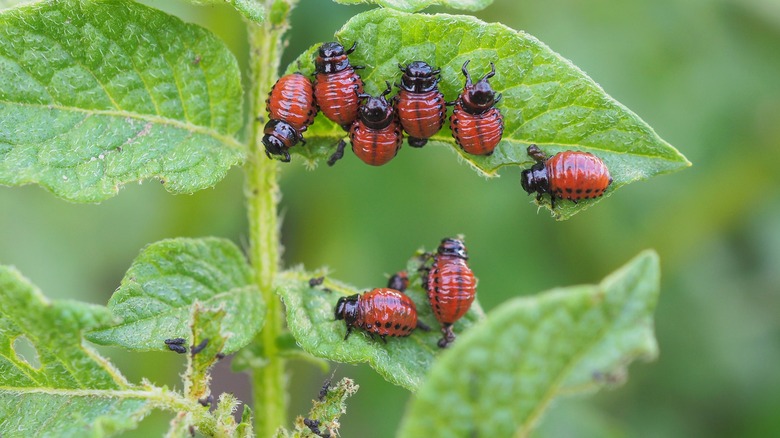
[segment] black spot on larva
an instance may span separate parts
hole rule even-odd
[[[380,321],[377,320],[375,323],[375,324],[377,327],[381,327],[381,325],[382,325]]]
[[[582,193],[582,189],[578,189],[580,188],[576,189],[575,191],[577,194],[581,194]]]
[[[571,194],[572,193],[572,189],[568,187],[565,189],[567,193]]]
[[[585,190],[585,193],[590,193],[593,191],[591,190],[593,189],[589,188]]]
[[[396,323],[394,327],[396,329],[394,330],[399,330],[401,326],[399,325],[401,324]]]
[[[410,329],[408,326],[404,325],[402,328],[402,330],[406,331]]]
[[[389,328],[388,329],[392,326],[392,323],[388,321],[388,322],[385,323],[385,328]]]

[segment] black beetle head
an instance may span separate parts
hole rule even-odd
[[[547,172],[544,162],[538,162],[529,169],[522,171],[521,176],[521,184],[523,189],[529,194],[535,192],[541,194],[549,191],[549,184]]]
[[[422,61],[415,61],[404,67],[399,64],[399,68],[403,71],[400,87],[406,91],[420,93],[427,92],[435,89],[438,83],[440,70],[434,68]]]
[[[344,55],[345,51],[344,47],[338,42],[328,42],[323,44],[319,48],[319,56],[323,58],[330,58]]]
[[[375,97],[368,94],[362,93],[358,94],[359,99],[366,99],[366,103],[359,106],[359,116],[362,122],[368,127],[374,129],[382,129],[388,126],[393,120],[395,116],[393,106],[387,100],[385,96],[391,92],[391,86],[387,81],[387,89],[378,96]]]
[[[491,71],[474,84],[466,67],[470,61],[466,61],[462,67],[462,71],[467,80],[461,97],[464,109],[468,112],[474,114],[482,113],[493,107],[500,99],[502,95],[496,94],[487,80],[495,75],[495,66],[491,61]]]
[[[354,324],[357,318],[359,294],[339,298],[335,308],[334,314],[336,320],[345,320],[348,326]]]
[[[451,256],[460,258],[466,260],[468,259],[467,251],[465,245],[462,240],[457,239],[453,238],[444,238],[441,242],[438,248],[437,253],[443,256]]]
[[[284,162],[289,162],[290,158],[288,149],[296,144],[300,139],[300,134],[289,124],[281,120],[272,119],[264,126],[264,135],[262,139],[267,155],[281,155]]]

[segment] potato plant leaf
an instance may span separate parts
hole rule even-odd
[[[0,10],[24,4],[25,3],[30,3],[37,0],[0,0]]]
[[[287,322],[291,332],[302,349],[315,356],[342,363],[367,363],[389,382],[414,391],[422,384],[427,371],[442,350],[436,345],[440,336],[439,325],[433,316],[425,294],[421,289],[418,275],[410,275],[410,288],[406,292],[415,302],[420,320],[432,328],[430,332],[415,330],[409,338],[387,338],[387,345],[378,338],[372,340],[365,332],[357,330],[345,341],[346,327],[343,320],[335,321],[334,308],[340,297],[364,292],[372,288],[359,289],[326,277],[322,286],[310,286],[309,279],[320,276],[298,269],[284,272],[278,282],[278,291],[286,306]],[[456,334],[465,331],[484,315],[476,299],[470,311],[453,327]]]
[[[313,406],[305,418],[301,416],[297,417],[294,424],[295,430],[291,432],[281,428],[276,433],[274,438],[313,438],[325,436],[339,436],[338,431],[340,427],[339,418],[346,413],[346,400],[357,392],[359,387],[352,379],[344,378],[339,382],[329,388],[326,392],[313,401]],[[320,434],[314,433],[318,430]]]
[[[244,159],[244,146],[232,136],[242,127],[242,92],[237,61],[226,46],[207,30],[156,10],[133,2],[100,2],[81,0],[54,0],[12,9],[0,14],[0,184],[13,186],[37,183],[61,198],[76,202],[97,202],[115,195],[123,184],[144,179],[157,179],[172,193],[190,193],[213,185],[223,178],[230,167]]]
[[[626,375],[625,367],[636,358],[653,359],[657,354],[657,345],[653,333],[653,313],[659,294],[659,262],[654,251],[645,251],[598,284],[555,289],[536,296],[516,298],[502,305],[463,335],[433,366],[425,382],[410,403],[398,436],[528,436],[544,410],[556,396],[597,389],[607,384],[620,382]]]
[[[189,0],[193,3],[198,4],[222,4],[227,3],[236,9],[242,16],[251,21],[258,23],[262,23],[265,18],[265,9],[259,1],[255,0]]]
[[[219,360],[218,355],[222,353],[226,342],[226,337],[223,333],[222,325],[226,311],[222,308],[207,308],[198,302],[191,307],[191,318],[190,322],[192,345],[189,351],[187,369],[184,376],[185,385],[184,392],[186,396],[194,400],[205,400],[210,394],[211,368]]]
[[[375,4],[385,8],[390,8],[406,12],[416,12],[431,6],[443,6],[457,9],[473,11],[483,9],[493,2],[493,0],[334,0],[338,3],[351,5],[358,4]]]
[[[167,350],[165,339],[184,337],[192,345],[190,322],[191,308],[198,303],[211,308],[224,306],[225,316],[222,322],[222,333],[227,337],[223,352],[231,354],[246,345],[261,328],[264,320],[265,306],[260,294],[252,283],[251,269],[240,249],[228,240],[215,238],[190,239],[181,238],[160,241],[145,248],[135,260],[107,305],[119,321],[114,325],[88,333],[87,338],[98,344],[120,346],[133,350]]]
[[[110,363],[82,341],[82,332],[109,324],[113,316],[103,307],[68,301],[48,301],[38,289],[13,268],[0,265],[0,436],[104,436],[134,428],[152,408],[152,401],[147,399],[148,394],[129,383]]]
[[[378,9],[356,15],[335,35],[346,47],[357,41],[357,49],[349,58],[353,64],[366,66],[360,72],[369,93],[376,94],[385,88],[385,81],[398,82],[401,75],[398,65],[421,59],[441,69],[440,88],[448,101],[455,100],[463,88],[465,80],[460,67],[470,59],[469,70],[475,81],[489,71],[491,61],[495,64],[496,74],[490,81],[491,86],[503,96],[498,105],[504,117],[505,129],[502,141],[491,156],[473,156],[465,153],[454,142],[447,121],[443,130],[433,137],[430,145],[448,146],[480,174],[494,177],[502,166],[526,168],[534,163],[527,153],[527,146],[536,144],[549,155],[566,150],[589,151],[605,161],[614,180],[606,195],[627,184],[661,174],[675,171],[690,165],[684,156],[663,140],[638,116],[612,98],[595,82],[570,62],[530,35],[495,23],[489,24],[468,16],[411,14],[385,9]],[[346,134],[320,114],[305,134],[307,145],[290,149],[303,157],[310,164],[333,153],[336,142]],[[559,203],[554,212],[556,218],[565,219],[598,202],[600,198],[574,204],[568,201]],[[288,71],[312,72],[316,45],[290,64]],[[518,181],[518,198],[533,199],[523,191]],[[403,149],[399,153],[425,153]],[[541,202],[549,207],[549,197]]]

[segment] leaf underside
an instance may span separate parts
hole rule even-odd
[[[433,315],[425,293],[421,289],[419,279],[410,275],[411,284],[406,292],[416,304],[419,319],[432,328],[430,332],[416,330],[407,338],[387,338],[387,345],[378,338],[372,340],[368,334],[356,328],[345,342],[346,326],[344,320],[334,320],[334,309],[338,298],[364,292],[371,289],[360,289],[326,278],[322,287],[311,287],[308,280],[322,275],[298,270],[290,270],[282,274],[277,290],[285,303],[288,327],[302,349],[315,356],[343,363],[367,363],[389,382],[414,391],[422,384],[427,371],[441,351],[436,342],[441,338],[438,323]],[[469,329],[484,314],[476,299],[469,312],[454,325],[454,332],[458,334]]]
[[[13,186],[37,183],[61,198],[76,202],[97,202],[115,195],[124,183],[156,178],[172,193],[190,193],[213,185],[223,178],[230,167],[244,159],[243,147],[233,136],[242,125],[242,92],[237,62],[225,45],[207,30],[134,2],[92,2],[84,0],[55,0],[12,9],[0,15],[0,184]]]
[[[470,59],[469,70],[475,81],[490,71],[490,62],[495,64],[496,74],[490,81],[491,86],[503,96],[498,106],[503,115],[505,127],[502,141],[491,156],[473,156],[462,151],[452,138],[448,122],[429,144],[449,147],[479,173],[494,177],[503,166],[529,168],[533,163],[526,150],[530,144],[536,144],[549,155],[568,150],[579,150],[593,153],[602,159],[609,168],[613,181],[605,196],[626,184],[683,168],[691,165],[680,153],[662,139],[638,116],[610,97],[590,78],[575,66],[530,35],[499,24],[489,24],[468,16],[408,14],[387,9],[380,9],[357,14],[335,36],[346,46],[357,43],[356,51],[349,57],[352,64],[367,67],[359,71],[366,85],[366,91],[375,95],[385,88],[385,82],[398,83],[401,75],[397,65],[422,60],[441,70],[440,89],[448,101],[454,101],[462,90],[465,80],[460,67]],[[310,165],[330,155],[339,139],[347,136],[343,130],[319,114],[305,134],[307,145],[291,148]],[[598,202],[600,199],[579,201],[576,205],[569,201],[560,202],[553,213],[559,219],[565,219]],[[313,62],[318,44],[304,53],[288,67],[288,72],[299,70],[310,75],[314,70]],[[518,183],[518,198],[527,196]],[[549,207],[549,198],[545,197],[543,204]]]
[[[468,331],[435,363],[426,380],[409,405],[398,436],[527,436],[553,398],[559,395],[595,390],[608,384],[620,383],[626,376],[625,367],[636,358],[653,359],[657,354],[657,345],[653,333],[653,313],[659,293],[659,267],[657,254],[647,250],[598,284],[555,289],[533,297],[520,297],[505,303]]]
[[[165,339],[182,337],[192,342],[189,325],[192,306],[198,303],[210,308],[223,307],[226,314],[222,323],[222,331],[228,336],[223,353],[232,353],[246,345],[261,328],[264,320],[265,308],[261,295],[252,284],[251,270],[241,250],[228,240],[215,238],[192,239],[180,238],[161,241],[146,247],[133,263],[107,305],[119,321],[116,325],[87,333],[87,339],[102,345],[113,345],[140,351],[167,350]]]
[[[338,3],[351,5],[360,4],[375,4],[382,7],[394,9],[406,12],[416,12],[431,6],[443,6],[458,9],[473,11],[479,10],[484,8],[491,4],[494,0],[334,0]]]
[[[111,314],[103,307],[64,301],[48,302],[40,292],[13,268],[0,266],[0,436],[102,436],[133,428],[152,408],[148,401],[128,390],[134,389],[110,364],[82,342],[82,331],[105,325],[111,321]],[[19,339],[24,339],[34,351],[27,351],[23,354],[14,346]]]

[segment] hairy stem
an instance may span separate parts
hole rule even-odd
[[[283,318],[281,304],[273,289],[273,283],[279,269],[281,249],[277,211],[280,195],[278,184],[278,161],[266,158],[262,141],[264,119],[254,120],[259,115],[265,116],[264,102],[277,76],[282,49],[282,36],[287,29],[287,16],[292,6],[293,0],[267,0],[266,5],[267,14],[283,5],[281,16],[270,16],[263,24],[249,23],[248,28],[250,47],[251,85],[249,123],[250,123],[249,150],[245,166],[246,181],[245,192],[247,203],[251,263],[254,271],[255,281],[264,297],[267,307],[267,314],[265,326],[254,342],[261,346],[266,365],[253,371],[253,391],[255,407],[255,431],[258,437],[272,436],[278,427],[286,423],[285,361],[279,356],[276,340],[283,329]]]

